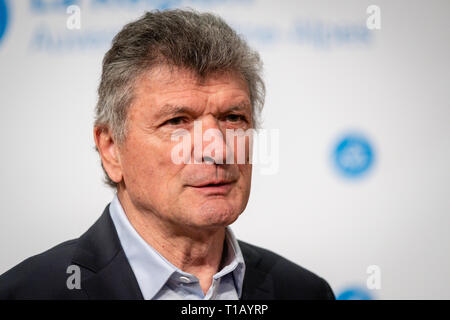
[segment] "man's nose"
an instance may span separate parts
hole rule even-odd
[[[211,115],[207,115],[194,122],[194,155],[195,163],[220,164],[226,163],[227,147],[225,138],[225,134],[222,130],[218,119]]]

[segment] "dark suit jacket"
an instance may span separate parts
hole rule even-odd
[[[0,276],[0,299],[143,299],[139,286],[122,248],[107,206],[102,215],[90,229],[79,238],[62,243],[51,249],[38,255],[29,258]],[[305,269],[267,250],[239,241],[246,265],[242,296],[243,300],[266,299],[334,299],[333,291],[325,280]],[[81,273],[81,289],[75,289],[69,290],[66,283],[71,274],[66,272],[69,265],[79,265]]]

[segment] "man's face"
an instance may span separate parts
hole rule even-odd
[[[194,150],[194,143],[200,137],[194,137],[194,126],[197,134],[200,125],[203,134],[209,129],[221,130],[224,140],[218,139],[225,163],[226,159],[226,150],[230,148],[230,141],[225,141],[227,129],[241,129],[246,130],[253,127],[251,107],[248,88],[245,81],[234,74],[228,73],[213,74],[200,81],[196,75],[184,69],[161,67],[140,77],[136,83],[135,98],[128,112],[127,133],[125,141],[119,147],[120,164],[123,181],[119,188],[119,193],[125,192],[136,208],[155,215],[162,220],[178,225],[205,228],[224,226],[232,223],[246,207],[250,191],[252,166],[247,162],[239,164],[236,158],[237,139],[234,139],[234,164],[193,163],[202,161],[202,150]],[[172,139],[173,134],[183,128],[190,137],[189,151],[191,162],[178,164],[173,161],[173,149],[180,144],[181,139]],[[203,150],[212,142],[203,140]],[[246,144],[245,151],[248,159],[249,146]],[[215,149],[215,156],[219,150]]]

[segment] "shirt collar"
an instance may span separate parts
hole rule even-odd
[[[186,274],[168,261],[146,242],[137,232],[131,224],[126,215],[116,194],[110,205],[110,214],[117,232],[119,239],[145,299],[152,299],[160,290],[174,273]],[[226,242],[226,251],[223,261],[223,268],[213,276],[216,280],[231,272],[233,273],[235,288],[239,298],[241,297],[245,268],[244,258],[238,243],[231,228],[227,227],[225,236]]]

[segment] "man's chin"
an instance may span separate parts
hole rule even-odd
[[[218,203],[210,203],[208,202],[190,212],[189,216],[192,217],[192,222],[199,227],[207,228],[210,227],[212,228],[217,227],[225,227],[233,223],[238,217],[240,213],[234,206],[223,204],[218,205]]]

